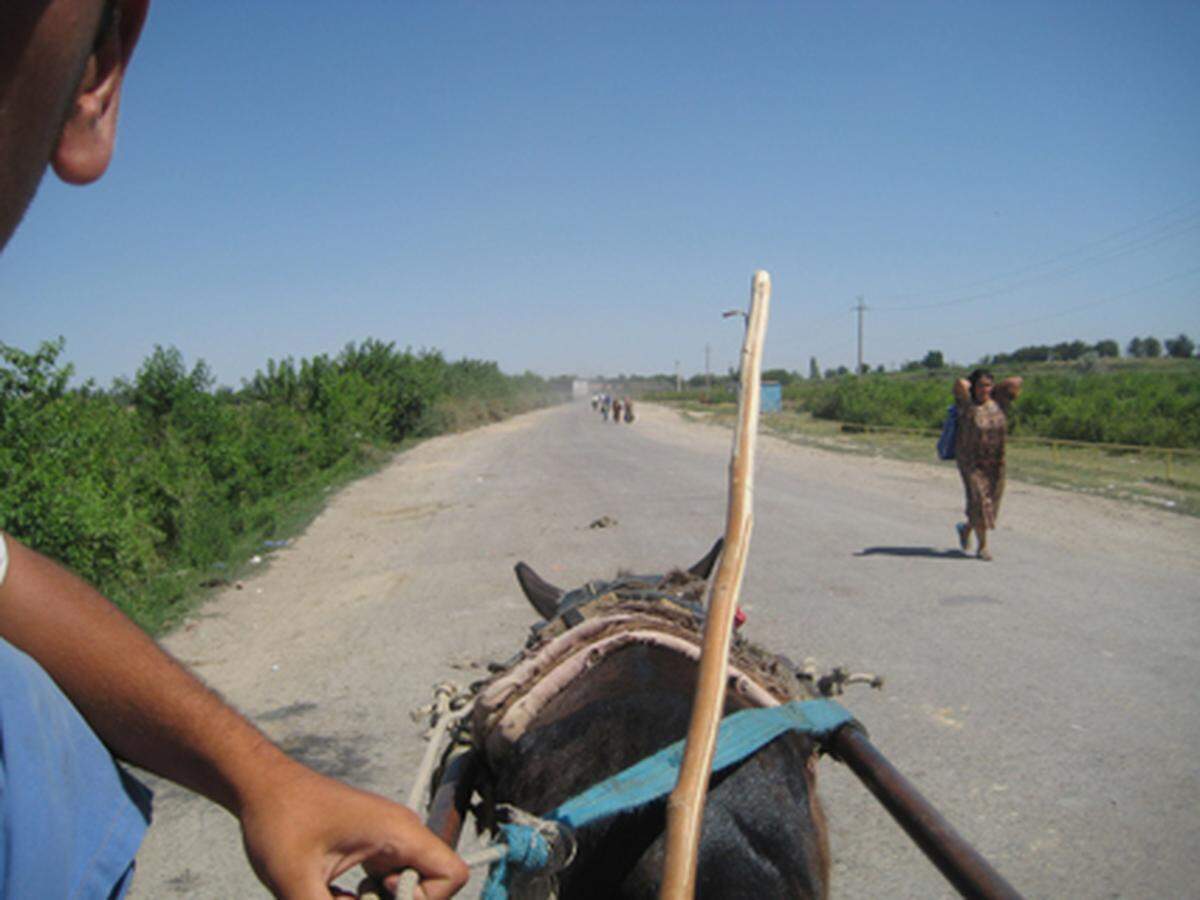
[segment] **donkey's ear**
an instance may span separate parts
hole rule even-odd
[[[689,573],[696,577],[706,580],[708,579],[723,548],[724,538],[720,537],[715,543],[707,555],[688,569]]]
[[[526,597],[537,612],[545,619],[549,619],[556,615],[558,610],[558,604],[564,593],[561,589],[545,581],[530,567],[523,562],[518,562],[514,568],[517,579]]]

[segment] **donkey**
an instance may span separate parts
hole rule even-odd
[[[662,576],[622,576],[566,592],[546,582],[522,562],[516,566],[517,581],[541,618],[524,653],[482,690],[474,714],[475,742],[483,751],[485,798],[492,804],[505,804],[542,816],[578,793],[686,736],[697,673],[694,654],[680,652],[680,645],[700,643],[705,585],[721,549],[719,540],[710,553],[689,569]],[[815,788],[816,749],[810,737],[791,732],[773,740],[747,759],[712,776],[703,824],[696,880],[698,896],[718,898],[826,897],[829,878],[827,828]],[[583,827],[575,835],[574,856],[558,876],[557,895],[564,898],[657,898],[665,856],[666,802],[660,801]],[[737,637],[731,659],[735,672],[725,705],[725,714],[749,707],[817,695],[792,664]],[[513,887],[515,896],[547,896],[545,883],[531,887]],[[582,635],[580,647],[563,650],[576,633]],[[654,637],[653,621],[661,620],[663,635]],[[521,683],[528,675],[539,681],[535,686]],[[585,659],[572,669],[571,659]]]

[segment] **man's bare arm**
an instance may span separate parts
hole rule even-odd
[[[454,853],[421,825],[411,810],[321,776],[287,757],[247,721],[162,650],[105,598],[75,575],[9,537],[9,572],[0,587],[0,635],[35,659],[47,671],[115,755],[191,789],[222,805],[241,821],[249,858],[258,875],[280,897],[329,897],[326,884],[360,862],[376,873],[395,871],[406,865],[420,870],[426,897],[450,897],[466,880],[466,869]]]
[[[970,399],[971,394],[970,383],[967,379],[955,379],[953,387],[954,395],[956,399],[959,403],[967,403]]]

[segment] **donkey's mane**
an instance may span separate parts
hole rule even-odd
[[[707,589],[707,580],[680,568],[675,568],[665,575],[654,577],[636,576],[626,570],[619,570],[617,578],[609,584],[619,590],[651,590],[671,595],[681,600],[698,604],[703,602]]]

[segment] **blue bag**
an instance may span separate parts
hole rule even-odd
[[[937,455],[940,460],[953,460],[955,456],[955,449],[958,426],[958,410],[956,404],[951,404],[948,408],[940,436],[937,442]]]

